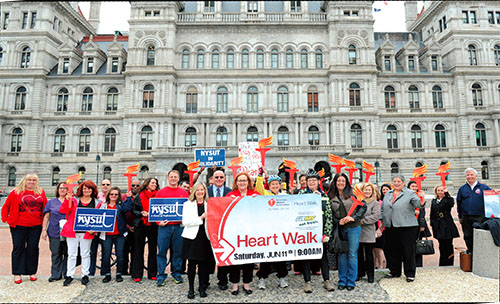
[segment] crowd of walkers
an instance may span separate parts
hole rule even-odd
[[[86,285],[96,271],[99,246],[101,247],[100,268],[103,284],[112,281],[111,260],[113,249],[116,255],[116,282],[123,282],[123,275],[130,275],[134,282],[141,283],[146,269],[147,279],[154,280],[159,288],[165,284],[168,276],[166,269],[169,262],[171,279],[177,284],[183,283],[183,275],[187,275],[189,286],[188,299],[195,298],[195,277],[197,272],[199,297],[206,297],[210,274],[217,272],[218,288],[227,291],[231,282],[230,294],[237,295],[240,291],[240,278],[243,282],[243,294],[251,295],[254,269],[258,268],[258,288],[265,289],[267,279],[273,270],[277,273],[280,288],[287,288],[286,276],[291,269],[291,263],[286,261],[216,267],[210,243],[206,233],[207,203],[210,197],[305,194],[312,193],[320,195],[323,215],[323,256],[318,260],[293,261],[294,273],[304,277],[304,293],[312,293],[311,274],[322,274],[325,290],[334,291],[336,286],[330,281],[329,270],[338,268],[337,289],[353,290],[359,280],[366,276],[368,282],[373,284],[375,269],[389,268],[388,278],[400,277],[403,270],[407,282],[414,282],[416,275],[416,267],[422,266],[422,258],[415,253],[417,239],[431,235],[425,219],[425,193],[412,181],[406,187],[403,175],[393,176],[392,185],[384,184],[379,188],[370,182],[358,184],[364,196],[363,204],[353,206],[353,190],[347,174],[336,174],[330,183],[323,183],[319,174],[312,169],[299,176],[299,184],[286,191],[279,176],[267,174],[265,168],[254,181],[246,172],[237,173],[232,188],[225,187],[226,177],[223,169],[217,167],[211,177],[209,186],[197,181],[190,190],[189,183],[180,182],[180,173],[175,170],[168,171],[166,187],[161,189],[157,178],[146,178],[142,183],[137,179],[132,181],[130,191],[123,193],[106,178],[101,182],[100,189],[91,179],[81,182],[74,193],[69,192],[66,183],[57,184],[54,198],[48,201],[45,192],[41,187],[36,173],[27,173],[6,199],[1,212],[2,221],[9,223],[12,239],[12,273],[16,284],[22,283],[22,275],[28,276],[31,281],[37,280],[40,237],[48,242],[52,260],[49,282],[63,280],[64,287],[70,285],[74,279],[76,267],[81,264],[81,283]],[[459,237],[458,230],[450,213],[455,203],[446,186],[439,184],[434,189],[435,198],[430,202],[430,225],[434,236],[439,242],[439,266],[453,265],[454,256],[453,239]],[[465,172],[467,182],[459,189],[457,196],[458,213],[468,251],[472,253],[472,223],[483,220],[484,214],[483,191],[490,188],[477,181],[477,172],[469,167]],[[77,208],[116,209],[114,232],[98,233],[91,231],[81,232],[73,230]],[[150,198],[186,198],[181,222],[165,221],[151,223],[148,219]],[[338,229],[347,240],[348,247],[345,252],[334,256],[334,266],[328,253],[328,241],[334,229]],[[146,245],[148,253],[146,263],[143,258]]]

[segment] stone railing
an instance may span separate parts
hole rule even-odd
[[[280,22],[315,22],[326,23],[327,19],[327,13],[321,13],[296,12],[288,13],[283,12],[275,13],[265,13],[253,12],[231,13],[179,13],[177,19],[177,23],[187,23],[210,22],[238,23],[239,22],[273,22],[271,23]]]

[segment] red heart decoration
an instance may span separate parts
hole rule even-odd
[[[273,207],[275,205],[276,201],[273,199],[272,199],[268,201],[269,206]]]

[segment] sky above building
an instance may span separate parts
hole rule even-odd
[[[406,31],[405,18],[404,1],[374,1],[372,8],[373,15],[375,20],[374,25],[375,32],[402,32]],[[115,30],[122,31],[128,31],[129,27],[128,20],[130,16],[130,2],[107,2],[103,1],[101,5],[99,34],[112,34]],[[79,4],[83,14],[88,18],[90,3],[88,2],[80,2]],[[419,1],[418,9],[420,10],[424,1]]]

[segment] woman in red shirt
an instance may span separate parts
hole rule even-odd
[[[19,285],[22,281],[21,275],[29,275],[32,282],[37,280],[36,274],[38,266],[39,250],[38,246],[42,229],[43,216],[42,212],[47,202],[45,193],[40,186],[37,173],[27,173],[21,180],[14,190],[10,192],[2,208],[1,213],[2,221],[9,224],[12,237],[13,249],[11,258],[12,272],[14,276],[14,282]]]
[[[231,293],[234,295],[238,295],[239,291],[240,269],[243,273],[243,288],[244,292],[248,295],[252,293],[252,289],[250,288],[250,284],[253,278],[253,264],[251,263],[249,264],[236,265],[228,266],[223,266],[229,268],[229,280],[233,283],[233,287]],[[252,196],[260,195],[259,192],[255,191],[253,185],[252,181],[248,173],[244,172],[240,172],[235,176],[233,187],[233,191],[229,192],[225,197]]]

